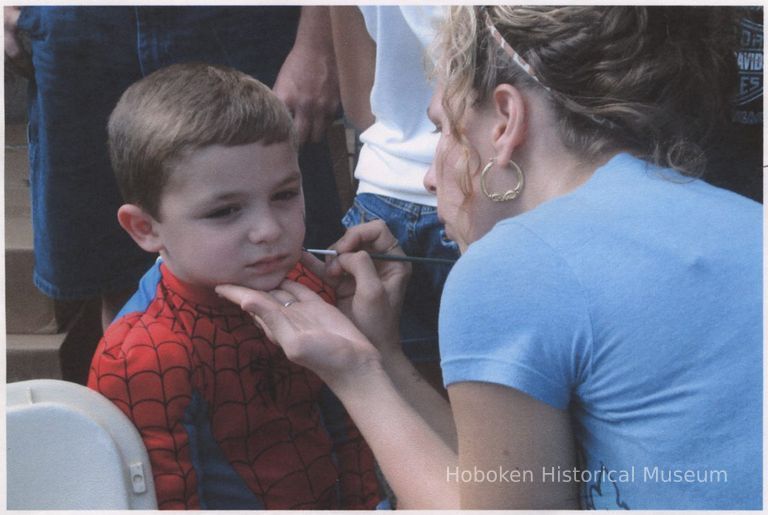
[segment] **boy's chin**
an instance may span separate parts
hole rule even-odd
[[[242,281],[234,283],[254,290],[263,291],[270,291],[276,289],[287,275],[288,271],[281,273],[277,273],[255,278],[248,278]]]

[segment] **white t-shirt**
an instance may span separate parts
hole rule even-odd
[[[428,81],[426,69],[426,49],[432,44],[436,26],[442,16],[444,6],[387,6],[365,5],[360,7],[364,17],[367,29],[377,46],[375,76],[370,102],[376,122],[361,134],[362,147],[355,173],[359,183],[358,193],[374,193],[426,205],[436,206],[436,198],[424,189],[423,179],[433,158],[439,135],[435,133],[433,125],[425,115],[433,92],[433,85]]]

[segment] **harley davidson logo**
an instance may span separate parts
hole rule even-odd
[[[737,61],[739,68],[739,83],[736,101],[736,105],[744,105],[761,97],[763,93],[763,25],[744,18],[740,24],[741,34],[740,49],[737,53]]]

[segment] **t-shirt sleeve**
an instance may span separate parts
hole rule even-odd
[[[98,347],[93,359],[88,382],[88,386],[108,398],[126,414],[138,429],[149,455],[160,509],[199,509],[196,474],[193,467],[189,437],[184,425],[185,415],[192,398],[192,375],[194,371],[189,343],[183,335],[176,334],[162,322],[138,319],[138,315],[130,315],[111,325]]]
[[[541,401],[560,409],[566,408],[572,393],[585,378],[589,371],[592,333],[587,301],[582,288],[565,259],[544,241],[524,227],[507,222],[473,244],[452,270],[446,283],[440,309],[439,336],[442,365],[445,384],[469,381],[496,383],[517,389]]]

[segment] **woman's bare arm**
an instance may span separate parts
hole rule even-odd
[[[448,390],[458,434],[460,452],[457,471],[449,477],[460,486],[461,508],[496,509],[575,509],[579,508],[577,483],[554,480],[543,472],[559,467],[563,470],[573,469],[576,465],[573,434],[568,413],[541,402],[517,390],[498,384],[475,382],[461,382],[449,386]]]

